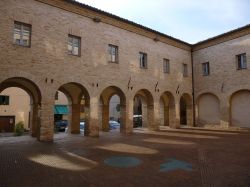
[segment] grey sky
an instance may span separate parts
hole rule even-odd
[[[156,0],[152,1],[142,0],[128,0],[124,1],[120,0],[78,0],[78,1],[108,12],[143,25],[166,34],[190,43],[194,43],[217,35],[245,25],[250,24],[250,0],[183,0]]]

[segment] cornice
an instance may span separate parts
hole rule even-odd
[[[192,51],[196,51],[202,49],[219,44],[225,42],[250,34],[250,25],[245,25],[247,26],[241,27],[239,28],[222,34],[208,39],[197,43],[192,46]]]
[[[73,0],[36,0],[36,1],[55,7],[89,18],[96,22],[100,22],[114,26],[143,36],[152,39],[152,42],[162,42],[175,47],[188,51],[196,51],[225,42],[244,36],[250,34],[250,24],[240,28],[227,32],[222,34],[194,44],[193,45],[175,38],[159,32],[122,18],[104,11],[95,8],[78,2]]]
[[[98,22],[100,21],[103,23],[107,24],[126,30],[143,36],[152,39],[152,42],[162,42],[167,44],[184,50],[191,51],[191,45],[185,42],[172,37],[151,29],[135,23],[130,21],[108,13],[81,3],[71,0],[36,0],[36,1],[47,4],[51,6],[59,8],[64,10],[70,12],[86,17]]]

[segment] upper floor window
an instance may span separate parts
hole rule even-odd
[[[246,53],[244,53],[242,54],[236,55],[237,61],[237,68],[238,70],[243,69],[247,69],[247,66]]]
[[[186,77],[188,76],[188,65],[187,64],[183,64],[183,76]]]
[[[68,35],[68,53],[72,55],[79,56],[80,56],[81,44],[81,38],[76,36],[70,35]]]
[[[110,57],[109,58],[109,62],[119,63],[118,62],[118,46],[113,45],[109,44],[109,53]]]
[[[203,75],[206,76],[210,74],[210,71],[209,62],[205,62],[207,63],[202,63],[202,67]]]
[[[166,73],[170,73],[170,64],[168,59],[163,59],[163,72]]]
[[[15,44],[27,47],[30,47],[31,45],[31,25],[25,24],[26,23],[16,22],[15,20],[14,25],[14,33],[13,37],[14,43]]]
[[[139,54],[140,60],[140,68],[147,69],[147,54],[145,53],[140,52]]]
[[[0,105],[9,105],[9,96],[1,95],[0,98]]]

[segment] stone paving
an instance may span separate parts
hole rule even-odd
[[[144,129],[137,129],[133,135],[125,136],[116,131],[106,132],[102,132],[99,138],[84,137],[83,135],[68,135],[64,133],[56,134],[54,143],[42,143],[29,136],[15,137],[0,137],[0,187],[34,187],[38,186],[45,187],[110,187],[114,186],[123,187],[132,187],[136,186],[143,187],[155,187],[159,186],[166,187],[250,187],[250,132],[196,130],[182,129],[176,130],[166,129],[155,132]]]

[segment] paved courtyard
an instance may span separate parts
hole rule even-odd
[[[85,137],[81,135],[67,135],[63,133],[56,134],[54,143],[44,143],[38,142],[29,136],[15,137],[0,137],[0,187],[7,187],[12,186],[33,187],[39,186],[46,187],[100,187],[110,187],[114,186],[123,187],[131,187],[135,186],[150,187],[158,186],[171,187],[250,187],[250,132],[195,130],[187,129],[173,130],[167,129],[156,132],[150,131],[143,129],[137,129],[133,135],[129,136],[123,136],[118,131],[104,132],[100,133],[100,138],[95,138]]]

